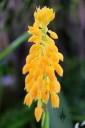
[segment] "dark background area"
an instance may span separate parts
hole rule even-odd
[[[63,53],[64,57],[64,61],[62,65],[64,69],[64,73],[63,78],[59,78],[61,82],[61,89],[65,99],[66,105],[65,103],[64,108],[67,107],[71,116],[71,117],[70,121],[74,124],[77,122],[81,122],[85,120],[85,0],[1,0],[0,3],[0,53],[6,49],[11,43],[13,41],[17,38],[22,34],[27,31],[27,27],[28,25],[32,25],[34,21],[33,16],[34,10],[35,12],[36,7],[41,7],[45,6],[53,8],[56,14],[56,16],[54,20],[50,23],[48,27],[53,31],[54,31],[58,34],[59,38],[58,40],[55,40],[56,44],[58,47],[60,52]],[[40,127],[40,123],[36,123],[34,115],[34,110],[36,103],[33,104],[31,108],[29,108],[23,105],[23,103],[24,97],[26,93],[24,90],[24,80],[25,76],[23,75],[22,74],[22,68],[25,63],[25,59],[29,51],[31,44],[27,42],[27,40],[13,52],[0,61],[0,128],[38,128]],[[62,103],[62,99],[61,97],[61,101]],[[50,126],[53,128],[55,127]]]

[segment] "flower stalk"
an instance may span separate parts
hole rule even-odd
[[[49,113],[46,107],[45,110],[46,111],[43,111],[41,123],[41,128],[49,128]]]

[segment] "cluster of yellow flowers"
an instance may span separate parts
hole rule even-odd
[[[29,30],[28,33],[32,35],[29,39],[28,41],[30,42],[34,42],[34,43],[30,49],[29,54],[26,58],[26,63],[24,67],[23,68],[23,74],[24,74],[28,73],[25,79],[25,89],[27,92],[27,94],[25,98],[24,103],[29,106],[32,104],[33,100],[37,101],[37,106],[35,109],[35,116],[37,121],[39,121],[41,118],[43,110],[44,105],[47,104],[48,100],[49,100],[49,96],[51,96],[51,103],[53,108],[59,107],[59,99],[58,94],[60,91],[60,84],[57,79],[55,75],[55,70],[61,77],[63,74],[63,70],[59,63],[60,60],[63,61],[63,56],[59,51],[58,53],[58,49],[55,45],[55,43],[53,39],[51,38],[57,39],[58,37],[56,33],[50,30],[48,30],[47,26],[49,23],[49,22],[53,20],[55,16],[55,14],[52,9],[45,7],[41,8],[43,9],[38,8],[35,12],[34,15],[35,21],[33,25],[34,26],[28,26]]]

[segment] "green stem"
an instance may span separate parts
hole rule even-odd
[[[27,32],[25,33],[18,38],[9,45],[8,48],[1,53],[0,54],[0,60],[1,60],[10,53],[14,50],[26,40],[28,39],[29,35]]]
[[[47,109],[45,112],[44,110],[42,117],[41,128],[49,128],[49,113]]]

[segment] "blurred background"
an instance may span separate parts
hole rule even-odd
[[[64,74],[63,78],[59,78],[61,83],[61,88],[62,92],[60,95],[61,99],[60,97],[61,102],[60,107],[58,110],[52,110],[50,107],[49,102],[48,106],[50,114],[50,128],[73,128],[76,122],[80,122],[80,123],[85,120],[85,0],[0,0],[0,53],[2,53],[11,43],[13,41],[23,34],[27,31],[27,27],[28,25],[32,25],[34,21],[33,16],[34,10],[35,12],[36,7],[41,7],[45,6],[53,8],[56,13],[56,16],[54,20],[48,27],[53,31],[54,31],[58,34],[59,38],[57,41],[55,39],[56,44],[59,48],[59,51],[63,53],[65,60],[64,58],[64,63],[62,63],[62,65],[64,69]],[[26,42],[28,41],[26,40],[18,47],[12,52],[4,58],[0,60],[0,128],[40,128],[40,123],[36,123],[34,115],[34,109],[36,105],[36,103],[35,103],[29,108],[24,105],[23,104],[24,97],[26,93],[24,90],[24,80],[25,76],[23,75],[22,74],[22,68],[25,63],[25,59],[29,51],[31,44]],[[63,109],[64,117],[63,119],[61,118],[62,112]]]

